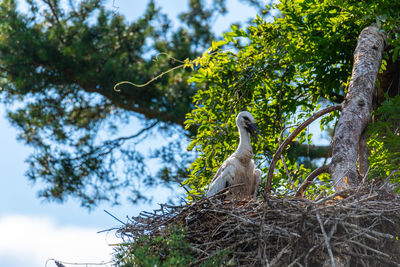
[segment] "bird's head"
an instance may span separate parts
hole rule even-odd
[[[238,127],[242,127],[243,128],[257,139],[258,141],[257,134],[261,136],[262,137],[261,133],[260,132],[255,123],[255,120],[251,113],[247,111],[241,111],[236,118],[236,123]]]

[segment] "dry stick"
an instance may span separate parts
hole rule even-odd
[[[390,174],[385,180],[382,186],[381,187],[381,188],[386,187],[389,185],[393,191],[395,189],[397,188],[393,185],[395,184],[390,185],[390,180],[393,175],[397,173],[400,173],[400,170],[393,170]]]
[[[393,235],[376,231],[372,229],[366,228],[364,228],[360,226],[350,223],[346,222],[344,222],[343,225],[346,225],[344,226],[349,227],[364,233],[368,233],[372,235],[377,236],[381,238],[385,238],[391,240],[393,240],[395,237]]]
[[[309,255],[317,248],[319,247],[318,243],[317,245],[315,245],[310,249],[308,251],[305,255],[304,262],[306,263],[306,267],[307,266],[308,260]],[[302,255],[300,255],[295,261],[291,263],[288,267],[294,266],[294,264],[304,256],[304,254]]]
[[[217,255],[219,252],[220,251],[215,251],[215,252],[190,264],[190,266],[195,266],[199,265],[199,263],[203,262],[212,257]],[[253,239],[251,236],[250,238],[249,238],[236,242],[229,246],[224,249],[229,250],[238,246],[244,243],[246,243],[254,240]]]
[[[350,193],[354,191],[355,190],[350,189],[346,189],[340,192],[335,193],[323,198],[318,200],[311,204],[314,206],[318,205],[319,204],[324,203],[328,201],[337,197],[338,196],[343,196]]]
[[[303,195],[303,193],[314,178],[323,173],[328,173],[330,164],[328,164],[320,167],[311,172],[309,175],[303,182],[299,188],[296,192],[295,197],[299,197]]]
[[[361,180],[361,185],[365,183],[366,181],[371,168],[370,167],[369,165],[368,168],[366,172],[363,177],[362,182]]]
[[[271,260],[270,266],[277,266],[277,265],[279,261],[282,257],[282,256],[291,252],[290,246],[292,245],[290,244],[289,244],[282,249],[280,251],[277,255],[277,257],[276,255],[272,261]]]
[[[268,267],[269,267],[269,262],[266,253],[265,241],[263,240],[264,236],[264,232],[265,226],[264,228],[266,212],[267,208],[264,203],[263,209],[262,217],[262,219],[260,221],[259,240],[259,247],[260,261],[263,265],[264,266],[263,262],[265,259],[266,265]],[[261,243],[262,245],[262,246],[260,245]]]
[[[329,266],[330,259],[320,230],[319,234],[315,236],[315,225],[310,222],[315,221],[319,227],[316,216],[318,211],[333,252],[337,246],[345,245],[349,250],[347,254],[351,254],[353,250],[364,250],[364,248],[347,240],[352,239],[371,248],[380,251],[379,243],[368,243],[375,238],[381,240],[380,235],[385,234],[376,232],[385,230],[383,216],[387,209],[397,208],[396,212],[400,211],[400,203],[388,201],[396,196],[374,186],[379,196],[377,200],[367,201],[360,207],[357,201],[358,197],[363,200],[363,196],[369,197],[369,186],[365,186],[350,203],[347,199],[339,205],[323,206],[320,211],[311,201],[292,199],[283,199],[269,198],[268,202],[256,201],[224,201],[217,199],[203,199],[196,203],[192,203],[188,208],[176,210],[181,214],[176,216],[174,209],[171,216],[175,216],[173,223],[186,225],[189,229],[185,236],[192,246],[196,247],[205,252],[196,254],[196,258],[201,260],[196,264],[200,265],[210,255],[219,250],[237,242],[252,237],[252,240],[230,250],[230,255],[238,260],[239,265],[256,265],[257,255],[257,242],[260,233],[264,233],[265,247],[268,254],[268,261],[272,265],[274,257],[278,260],[278,255],[287,244],[291,243],[292,252],[283,255],[276,263],[282,265],[300,266],[300,264],[322,260],[313,251],[320,248],[324,249],[325,260]],[[164,221],[169,219],[170,215],[163,214],[147,219],[133,222],[136,229],[130,228],[120,233],[128,231],[135,237],[146,235],[156,236],[165,234],[167,227],[161,226],[154,231],[149,230],[154,229],[153,225],[160,225],[160,220]],[[298,219],[304,216],[304,205],[311,205],[311,209],[306,209],[310,219],[306,221],[306,231],[296,238],[287,236],[288,232],[297,231]],[[365,222],[368,228],[362,228],[354,224],[345,224],[356,216],[367,216]],[[373,262],[382,259],[386,261],[390,259],[367,249],[368,254],[373,255],[364,262]],[[305,238],[314,241],[303,247],[297,248],[296,244]],[[230,216],[230,212],[246,220],[250,220],[255,223],[248,224],[234,216]],[[222,235],[212,236],[213,229],[219,227]],[[228,232],[232,232],[232,228],[238,228],[238,232],[225,237]],[[357,189],[352,188],[342,194],[355,193]],[[386,235],[384,241],[393,240],[393,236]],[[261,217],[264,211],[268,215],[263,222]],[[395,252],[384,252],[392,257],[396,256]],[[217,209],[227,214],[215,215]],[[335,231],[336,224],[345,231]],[[256,247],[250,251],[246,249],[247,245]],[[260,231],[260,223],[265,226],[264,231]],[[394,224],[399,221],[393,216]],[[327,197],[318,203],[323,204]],[[334,252],[337,267],[339,266]],[[312,244],[317,244],[311,250]],[[276,226],[280,226],[279,230]],[[266,261],[262,261],[266,265]]]
[[[387,254],[385,253],[370,247],[366,245],[359,242],[352,240],[350,240],[348,241],[363,248],[371,251],[382,256],[389,258],[392,258]]]
[[[271,188],[271,183],[273,176],[274,169],[276,165],[276,164],[283,152],[283,151],[292,140],[305,128],[315,120],[320,117],[326,114],[336,110],[341,110],[343,106],[339,105],[335,105],[337,106],[332,106],[324,109],[317,112],[309,118],[304,122],[290,134],[288,138],[280,145],[271,162],[267,176],[265,191],[264,197],[265,196],[266,197],[270,194]]]
[[[104,262],[94,263],[96,262],[91,263],[87,262],[86,263],[82,262],[83,263],[72,262],[68,262],[52,259],[47,259],[45,265],[45,267],[47,267],[48,262],[50,261],[54,261],[57,265],[58,266],[65,266],[64,264],[70,265],[81,266],[90,266],[88,265],[97,266],[106,266],[109,264],[115,263],[112,261]]]
[[[321,231],[323,235],[328,252],[331,260],[331,265],[332,267],[336,267],[335,259],[334,258],[330,244],[329,239],[326,233],[321,219],[320,216],[319,212],[317,212],[316,215],[318,221],[320,225]]]
[[[246,185],[244,183],[240,183],[240,184],[231,185],[231,186],[223,188],[223,189],[216,193],[216,194],[209,197],[207,198],[210,199],[214,199],[219,197],[223,195],[229,191],[230,189]]]

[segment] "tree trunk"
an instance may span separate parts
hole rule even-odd
[[[354,54],[354,60],[352,74],[347,95],[342,105],[342,112],[335,130],[332,157],[329,171],[334,183],[334,187],[337,192],[349,187],[357,186],[361,178],[357,166],[359,144],[362,134],[369,122],[372,108],[372,99],[376,88],[375,84],[380,67],[385,43],[385,37],[374,24],[364,29],[360,34]],[[365,158],[365,155],[360,155],[361,159]]]

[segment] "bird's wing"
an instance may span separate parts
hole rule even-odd
[[[224,163],[218,170],[211,183],[207,191],[206,196],[209,197],[216,194],[225,188],[226,188],[232,185],[232,181],[234,177],[235,169],[235,165],[231,164],[229,160],[228,160],[224,162]]]

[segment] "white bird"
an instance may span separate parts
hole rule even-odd
[[[207,197],[213,196],[225,188],[232,187],[229,191],[230,198],[238,198],[255,197],[261,180],[261,172],[259,169],[255,169],[253,158],[253,153],[251,145],[250,134],[254,136],[257,140],[257,134],[261,135],[255,123],[254,117],[248,111],[241,111],[236,118],[236,124],[238,128],[240,141],[239,140],[239,145],[235,152],[223,163],[216,173],[206,193]]]

